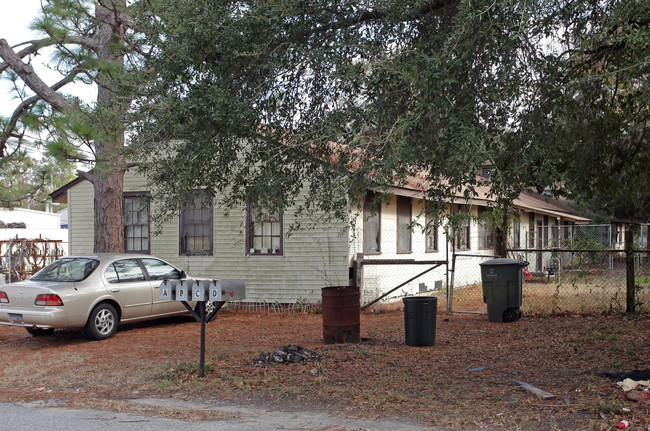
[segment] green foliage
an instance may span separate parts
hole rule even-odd
[[[0,206],[11,208],[20,207],[43,210],[48,199],[48,193],[68,182],[74,177],[72,164],[57,161],[51,158],[46,158],[39,160],[29,157],[25,151],[18,151],[7,157],[0,158]]]
[[[0,131],[0,157],[13,157],[6,163],[16,164],[20,162],[19,158],[11,156],[11,151],[20,151],[35,140],[40,151],[59,160],[63,169],[70,169],[69,162],[77,162],[94,169],[93,181],[101,182],[100,175],[121,175],[125,169],[123,161],[124,126],[124,110],[128,103],[127,94],[117,93],[124,70],[124,59],[127,43],[125,34],[126,22],[122,20],[127,4],[123,1],[111,2],[106,5],[84,0],[48,0],[42,2],[41,15],[35,18],[31,27],[39,32],[42,38],[19,44],[32,53],[23,58],[23,62],[44,61],[49,69],[60,74],[59,82],[40,82],[42,77],[36,76],[29,82],[20,70],[13,70],[2,61],[2,73],[11,81],[16,99],[16,106],[11,118],[2,119]],[[69,93],[69,85],[75,83],[96,85],[97,101],[91,104],[86,104]],[[99,19],[95,14],[101,11],[109,16]],[[115,190],[120,196],[122,190]]]
[[[565,26],[566,44],[570,49],[566,53],[553,58],[555,71],[544,87],[534,127],[543,139],[553,146],[562,176],[563,184],[574,197],[590,203],[596,208],[616,217],[646,221],[650,220],[650,196],[647,191],[650,184],[650,150],[648,138],[650,86],[648,77],[650,70],[650,6],[647,2],[622,1],[584,3],[567,17]]]
[[[435,2],[297,2],[277,1],[233,3],[204,0],[185,2],[158,0],[140,16],[138,26],[155,55],[148,60],[143,75],[133,74],[141,93],[133,124],[135,156],[142,162],[143,171],[157,188],[155,196],[167,203],[162,208],[171,216],[188,189],[204,187],[227,194],[220,204],[234,208],[248,202],[273,209],[289,207],[300,193],[308,197],[298,213],[329,212],[345,220],[347,203],[360,204],[368,187],[380,192],[390,186],[406,184],[416,173],[427,179],[422,185],[433,202],[460,193],[471,199],[477,185],[487,185],[505,212],[524,187],[544,187],[555,173],[549,146],[533,142],[523,123],[538,95],[532,89],[543,81],[546,52],[540,47],[555,20],[571,5],[566,2],[451,1]],[[495,166],[492,182],[477,179],[479,166],[488,160]]]

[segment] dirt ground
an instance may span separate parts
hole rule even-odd
[[[186,317],[123,326],[111,340],[89,342],[77,331],[58,331],[49,336],[32,338],[23,328],[0,326],[0,401],[43,401],[43,405],[60,405],[157,415],[192,421],[218,418],[219,412],[134,406],[129,400],[144,398],[169,398],[182,400],[223,401],[297,411],[322,411],[357,418],[401,418],[421,425],[453,430],[613,430],[622,418],[632,423],[628,430],[650,430],[650,405],[625,399],[623,390],[599,372],[621,372],[650,368],[650,315],[566,316],[544,317],[525,315],[516,323],[490,323],[484,315],[437,313],[436,344],[424,347],[405,346],[403,311],[364,312],[361,316],[361,344],[323,344],[321,314],[284,315],[280,314],[255,314],[223,310],[207,328],[205,379],[198,378],[201,325]],[[320,360],[264,366],[253,365],[260,354],[294,343],[322,355]],[[513,380],[523,381],[557,396],[544,400],[514,384]]]

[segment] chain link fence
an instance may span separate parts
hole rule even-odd
[[[529,236],[522,236],[522,248],[509,250],[509,257],[529,262],[523,284],[522,312],[548,315],[558,313],[574,313],[587,314],[626,311],[627,290],[624,233],[608,225],[568,226],[536,226]],[[398,253],[385,247],[394,244],[397,233],[383,229],[384,240],[382,254],[358,255],[350,274],[351,282],[362,288],[361,307],[397,307],[402,305],[401,299],[408,296],[437,296],[439,309],[463,313],[487,313],[487,307],[484,303],[480,264],[496,257],[491,249],[478,249],[475,239],[467,250],[455,250],[445,241],[441,231],[440,242],[419,240],[414,234],[410,253]],[[644,225],[634,234],[635,248],[634,259],[636,294],[636,310],[650,311],[650,268],[648,242],[648,226]],[[311,300],[298,300],[294,303],[263,302],[234,304],[231,308],[239,311],[290,314],[319,312],[320,302],[316,293]]]
[[[527,234],[524,248],[510,250],[509,257],[529,262],[523,284],[522,312],[547,314],[560,313],[580,313],[617,312],[626,310],[627,288],[626,258],[623,229],[608,225],[560,226],[538,226]],[[453,277],[450,292],[449,310],[456,312],[486,312],[486,306],[483,302],[482,285],[480,279],[480,263],[488,259],[484,256],[465,254],[452,256]],[[635,284],[635,310],[640,311],[650,311],[650,251],[648,247],[648,224],[634,231],[634,249],[633,253]]]

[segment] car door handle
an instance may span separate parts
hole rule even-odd
[[[120,292],[120,289],[118,288],[114,288],[110,290],[112,291],[110,292],[116,293]]]

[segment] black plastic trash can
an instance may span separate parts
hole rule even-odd
[[[488,319],[491,322],[513,322],[518,320],[521,316],[520,308],[522,304],[522,300],[523,268],[528,266],[529,262],[505,258],[497,258],[481,263],[481,271],[484,301],[487,305]]]
[[[405,341],[408,346],[427,346],[435,344],[437,305],[437,297],[409,297],[403,298],[404,308],[405,330]]]

